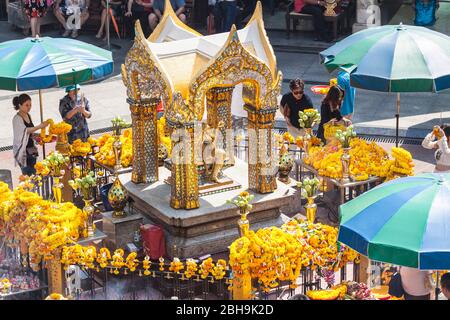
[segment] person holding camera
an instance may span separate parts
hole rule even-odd
[[[450,124],[445,124],[441,126],[434,126],[433,131],[428,134],[427,135],[422,142],[422,146],[427,149],[437,149],[435,152],[436,166],[434,172],[443,172],[450,171],[450,151],[449,147],[450,139]]]
[[[85,95],[80,92],[80,85],[73,85],[66,88],[66,95],[60,101],[59,109],[62,119],[72,126],[72,130],[68,133],[68,140],[71,145],[75,140],[80,139],[85,143],[89,137],[89,130],[86,118],[90,118],[92,114],[90,108],[89,100],[83,96]]]

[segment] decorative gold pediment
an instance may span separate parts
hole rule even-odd
[[[129,51],[122,66],[122,78],[124,83],[127,87],[127,91],[128,97],[138,101],[145,101],[154,99],[158,99],[162,100],[165,106],[170,105],[172,101],[173,86],[170,79],[167,77],[163,67],[159,62],[157,57],[152,53],[143,34],[139,19],[135,26],[135,32],[136,36],[132,47]]]
[[[210,62],[197,73],[193,78],[194,79],[190,86],[188,101],[190,106],[194,106],[194,110],[197,120],[203,119],[204,105],[204,97],[205,93],[209,88],[227,86],[233,86],[239,83],[253,83],[256,89],[255,100],[257,109],[269,107],[272,101],[270,93],[274,85],[271,70],[263,61],[245,49],[239,40],[237,33],[236,27],[233,25],[227,40],[222,48]]]

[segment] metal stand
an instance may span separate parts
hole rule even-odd
[[[121,48],[121,46],[110,42],[110,0],[106,0],[106,26],[105,24],[106,30],[106,34],[107,42],[106,46],[107,50],[111,51],[114,50],[120,50]],[[104,45],[101,47],[105,47]]]

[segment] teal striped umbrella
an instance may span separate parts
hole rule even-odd
[[[396,134],[396,145],[398,145],[400,106],[400,92],[436,92],[450,88],[450,36],[422,27],[412,26],[400,24],[401,25],[389,25],[371,28],[355,33],[320,53],[321,60],[329,72],[339,68],[351,73],[351,83],[353,87],[376,91],[397,93]]]
[[[0,89],[6,90],[19,91],[35,90],[56,87],[63,87],[103,78],[113,72],[113,61],[111,52],[77,40],[62,38],[55,38],[46,37],[42,38],[28,38],[0,43]]]
[[[338,238],[339,241],[371,259],[378,261],[425,270],[450,270],[450,173],[438,174],[429,173],[410,177],[396,179],[381,185],[340,206],[340,213],[341,219]]]
[[[384,92],[436,92],[450,88],[450,36],[426,28],[400,24],[402,25],[389,25],[367,29],[354,34],[339,42],[328,49],[320,53],[322,61],[329,72],[339,68],[351,72],[351,83],[353,87]]]
[[[0,89],[15,91],[39,90],[40,114],[40,120],[43,122],[42,89],[67,86],[104,78],[113,73],[113,61],[111,52],[77,40],[62,38],[55,38],[46,37],[42,38],[28,38],[0,43]],[[45,157],[45,148],[43,144],[43,153]]]

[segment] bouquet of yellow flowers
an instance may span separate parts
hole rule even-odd
[[[70,146],[70,154],[73,156],[86,156],[92,151],[92,147],[90,143],[88,142],[84,142],[80,139],[76,139]]]
[[[87,141],[91,146],[92,147],[98,146],[98,142],[99,143],[97,139],[96,139],[91,136],[90,136]]]
[[[197,272],[198,268],[198,266],[194,259],[190,258],[186,260],[186,268],[184,274],[187,279],[189,279],[194,276]]]
[[[5,294],[9,292],[12,286],[11,282],[7,278],[3,278],[0,282],[0,291]]]
[[[321,118],[319,111],[311,108],[312,109],[305,109],[304,111],[300,111],[299,114],[299,121],[300,127],[305,128],[312,128],[315,124],[320,122]]]
[[[46,133],[46,128],[42,128],[40,132],[40,139],[39,144],[42,145],[46,143],[54,142],[53,141],[53,140],[55,137],[55,135],[50,133],[50,128],[54,125],[54,121],[51,119],[47,119],[47,121],[49,124],[49,132],[48,136]]]
[[[100,163],[109,167],[114,167],[115,163],[115,157],[113,148],[114,138],[109,134],[105,134],[98,139],[98,143],[99,151],[95,155],[95,159]],[[122,135],[120,136],[120,140],[122,144],[122,149],[120,158],[122,167],[130,167],[133,158],[132,139],[132,132],[130,128],[123,131]]]
[[[290,144],[295,142],[293,141],[295,141],[293,137],[289,132],[285,132],[282,137],[283,137],[284,142],[285,142]]]
[[[338,130],[341,130],[341,132],[346,130],[346,128],[344,125],[340,125],[328,123],[324,124],[324,136],[327,141],[336,137],[336,134]]]
[[[50,124],[49,133],[57,136],[60,135],[69,133],[72,129],[72,126],[69,124],[63,121],[62,122],[56,123],[57,124],[53,123]]]
[[[65,297],[61,294],[57,293],[53,293],[51,294],[44,299],[47,300],[67,300],[69,299]]]
[[[202,279],[206,279],[211,272],[214,266],[213,259],[210,257],[205,260],[204,259],[200,265],[200,270],[199,268],[198,272],[201,276]]]

